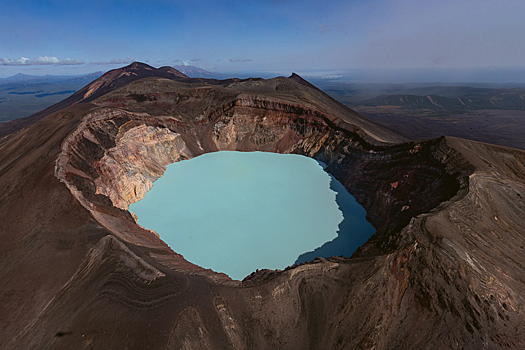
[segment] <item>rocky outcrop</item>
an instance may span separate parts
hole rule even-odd
[[[121,136],[117,134],[117,138],[114,147],[106,151],[103,157],[95,166],[99,175],[95,180],[96,194],[101,194],[107,196],[115,207],[127,210],[130,204],[144,198],[145,193],[150,190],[154,182],[163,175],[167,165],[189,157],[184,151],[185,145],[180,135],[172,132],[166,128],[142,125],[130,129]]]

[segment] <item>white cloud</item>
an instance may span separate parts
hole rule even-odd
[[[194,60],[186,60],[174,59],[176,60],[172,61],[178,65],[191,66],[193,62],[192,61]]]
[[[45,65],[50,64],[57,64],[59,61],[57,57],[50,56],[52,57],[46,56],[39,56],[32,61],[34,62],[32,63]]]
[[[253,61],[253,59],[237,58],[232,58],[231,57],[230,62],[234,63],[241,62],[248,62]]]
[[[14,59],[0,58],[0,65],[26,65],[30,60],[31,59],[24,57],[19,58],[21,59]]]
[[[66,58],[60,59],[56,57],[52,56],[40,56],[32,60],[26,57],[21,57],[20,59],[16,59],[0,58],[0,65],[9,66],[19,66],[42,65],[81,65],[86,63],[80,59],[74,59]]]
[[[64,58],[66,59],[58,60],[60,61],[56,64],[63,65],[82,65],[86,62],[80,59],[76,59]]]

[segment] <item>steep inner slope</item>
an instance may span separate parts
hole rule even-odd
[[[2,282],[0,342],[7,348],[183,348],[286,349],[347,348],[423,348],[512,349],[524,347],[525,331],[523,262],[525,258],[525,152],[451,138],[402,143],[403,139],[335,102],[295,75],[285,79],[210,82],[203,80],[179,81],[149,77],[47,117],[25,129],[0,140],[0,235],[0,277]],[[377,233],[349,259],[335,258],[315,260],[280,272],[258,271],[239,283],[191,264],[169,249],[155,234],[138,227],[126,207],[141,197],[170,163],[209,152],[228,149],[246,151],[256,150],[307,155],[328,164],[328,169],[364,206]]]

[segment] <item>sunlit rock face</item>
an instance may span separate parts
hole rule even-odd
[[[132,128],[115,141],[117,145],[107,151],[101,160],[96,164],[97,170],[100,175],[95,181],[96,193],[106,195],[112,202],[115,207],[127,210],[129,205],[143,198],[146,192],[150,190],[154,182],[164,173],[167,165],[189,157],[184,151],[185,145],[180,135],[165,128],[142,125]]]

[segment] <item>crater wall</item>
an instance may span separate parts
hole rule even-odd
[[[196,117],[181,114],[171,115],[157,115],[135,110],[127,110],[104,107],[89,113],[76,131],[67,138],[57,165],[57,176],[68,185],[77,198],[96,215],[104,215],[107,220],[126,220],[133,224],[133,220],[127,209],[130,204],[141,199],[165,170],[168,164],[209,152],[222,150],[259,151],[302,154],[325,162],[328,170],[352,193],[368,212],[368,219],[377,229],[376,236],[357,253],[377,254],[393,249],[397,242],[394,233],[406,226],[412,217],[428,212],[456,194],[465,181],[464,175],[446,164],[450,159],[459,156],[448,147],[443,139],[378,146],[367,142],[364,132],[355,126],[346,128],[334,124],[336,117],[328,115],[310,105],[301,106],[276,97],[265,98],[241,94],[212,110],[203,111],[199,109],[207,95],[192,95],[186,98],[181,97],[175,101],[185,101],[185,108],[189,108],[189,100],[193,101]],[[99,103],[105,106],[107,99]],[[132,104],[136,102],[132,94]]]

